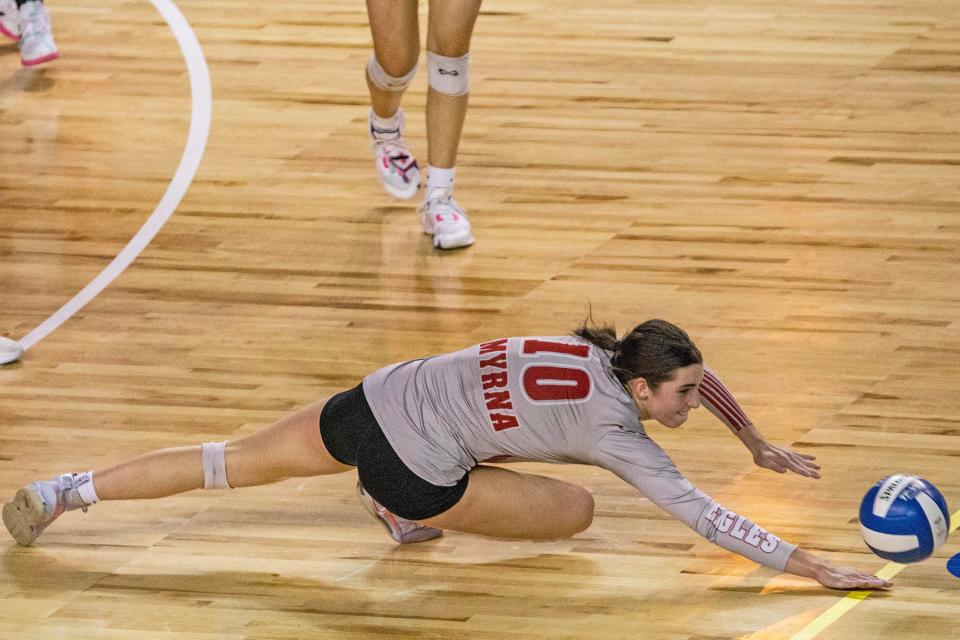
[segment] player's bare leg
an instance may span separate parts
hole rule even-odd
[[[370,27],[374,44],[374,57],[367,63],[366,80],[371,99],[369,127],[374,152],[377,174],[385,190],[396,198],[405,199],[415,197],[421,181],[419,167],[403,138],[404,116],[399,104],[416,71],[420,48],[417,0],[367,0]]]
[[[421,521],[424,525],[495,537],[531,539],[550,539],[570,537],[588,528],[593,520],[594,502],[590,493],[577,485],[536,475],[516,472],[498,467],[478,466],[471,471],[465,494],[455,506],[440,515]]]
[[[419,210],[424,231],[431,234],[436,248],[447,249],[467,246],[473,243],[471,227],[465,211],[453,198],[454,169],[469,98],[469,48],[476,20],[480,10],[481,0],[430,0],[427,42],[428,60],[431,76],[427,95],[428,180],[423,202]]]
[[[353,468],[337,461],[327,451],[319,432],[319,418],[323,403],[319,402],[294,412],[270,427],[231,442],[168,448],[154,451],[103,469],[77,474],[65,474],[49,480],[35,482],[21,489],[3,508],[3,521],[11,535],[22,545],[31,545],[45,528],[65,511],[83,509],[100,500],[152,499],[201,488],[224,488],[268,484],[288,478],[338,473]]]

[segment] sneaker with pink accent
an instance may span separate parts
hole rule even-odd
[[[19,9],[19,45],[21,57],[21,64],[26,67],[41,64],[59,58],[59,52],[53,38],[49,16],[41,0],[32,0],[23,4]]]
[[[19,40],[19,26],[18,9],[16,4],[16,0],[0,0],[0,34],[14,41]]]
[[[80,482],[88,482],[90,477],[88,473],[81,477],[76,474],[65,474],[46,481],[38,481],[18,490],[13,499],[5,504],[2,510],[2,520],[12,537],[22,546],[30,546],[50,524],[66,511],[81,509],[85,512],[90,505],[83,501],[77,490]]]
[[[442,529],[427,526],[401,517],[394,514],[381,505],[366,492],[359,481],[357,487],[358,498],[364,507],[386,530],[393,540],[401,544],[416,543],[436,538],[443,534]]]
[[[454,199],[451,192],[446,189],[434,189],[427,197],[417,210],[420,214],[423,231],[433,236],[433,245],[440,249],[451,249],[469,246],[474,243],[470,223],[463,208]]]
[[[377,174],[384,189],[394,197],[405,200],[415,197],[420,185],[420,173],[418,165],[402,138],[404,118],[402,110],[399,114],[399,123],[396,129],[385,130],[376,128],[373,123],[372,111],[370,117],[370,133],[373,144]]]

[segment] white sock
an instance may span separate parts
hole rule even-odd
[[[100,501],[95,491],[93,481],[93,471],[87,471],[87,472],[76,474],[75,481],[75,487],[78,494],[83,501],[88,504],[94,504]]]
[[[387,132],[391,133],[399,131],[402,123],[401,114],[399,108],[394,115],[389,117],[382,117],[378,115],[371,109],[370,114],[370,121],[373,129],[377,132]]]
[[[428,164],[428,177],[427,186],[425,192],[425,197],[429,196],[434,189],[444,189],[452,192],[454,181],[455,168],[438,168]]]

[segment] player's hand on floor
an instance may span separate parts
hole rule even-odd
[[[824,586],[835,589],[870,589],[882,590],[891,587],[892,583],[869,573],[848,567],[822,566],[816,573],[816,579]]]

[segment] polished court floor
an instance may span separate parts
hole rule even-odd
[[[472,218],[477,244],[466,250],[438,254],[420,231],[413,202],[394,202],[376,184],[366,133],[367,97],[362,71],[371,49],[363,3],[349,0],[268,4],[240,1],[179,4],[206,57],[212,88],[209,138],[185,196],[152,242],[104,291],[0,373],[0,492],[5,498],[31,479],[99,467],[155,448],[233,438],[265,426],[292,409],[352,385],[381,365],[509,335],[566,333],[591,310],[621,328],[658,316],[685,327],[768,439],[817,455],[825,470],[819,482],[761,471],[725,427],[701,410],[680,431],[647,425],[687,477],[703,490],[783,537],[837,561],[876,571],[885,567],[861,542],[855,514],[862,494],[876,479],[903,470],[935,481],[955,513],[960,505],[960,54],[960,10],[949,0],[810,2],[488,1],[478,22],[473,47],[471,104],[458,163],[457,196]],[[228,492],[197,492],[159,501],[104,504],[62,517],[30,550],[0,539],[0,639],[555,638],[796,638],[845,594],[758,567],[704,541],[603,469],[526,463],[520,468],[580,483],[597,498],[595,524],[574,539],[549,542],[502,541],[451,533],[434,542],[397,548],[353,498],[354,473]],[[150,2],[51,0],[49,5],[62,59],[39,70],[21,70],[15,46],[0,44],[0,335],[18,339],[31,333],[106,267],[143,226],[171,184],[196,118],[187,63],[167,22]],[[891,592],[872,595],[816,632],[816,638],[958,638],[960,583],[944,566],[960,549],[954,534],[932,559],[899,571]],[[424,72],[405,98],[409,138],[425,164]]]

